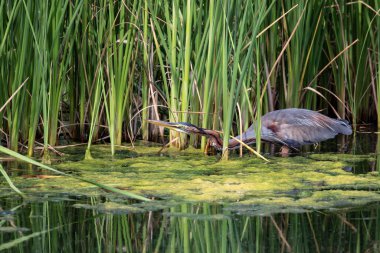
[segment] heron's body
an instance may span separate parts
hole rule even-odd
[[[331,118],[313,110],[290,108],[292,109],[285,109],[269,112],[261,117],[261,140],[266,142],[278,144],[296,149],[303,145],[314,144],[329,139],[333,138],[338,134],[343,134],[348,135],[352,134],[352,129],[348,122],[344,120]],[[203,136],[207,136],[210,140],[211,145],[218,149],[222,149],[222,139],[217,131],[200,128],[188,123],[181,122],[173,123],[151,120],[150,122],[154,124],[164,126],[181,132],[198,134]],[[234,149],[240,147],[240,143],[235,139],[239,139],[246,144],[253,144],[256,140],[256,135],[255,133],[256,123],[253,123],[241,136],[237,136],[229,141],[229,149]]]

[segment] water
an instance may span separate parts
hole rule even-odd
[[[0,210],[1,227],[0,238],[3,243],[0,246],[6,252],[200,252],[356,252],[380,252],[380,207],[378,203],[352,209],[299,213],[282,213],[266,216],[251,215],[230,209],[225,205],[203,203],[183,204],[165,203],[166,207],[157,208],[135,204],[129,205],[126,209],[120,206],[107,205],[107,200],[100,198],[85,198],[69,196],[62,196],[58,198],[41,198],[35,201],[25,202],[19,199],[4,198],[0,200],[1,212]],[[26,240],[21,243],[13,241],[17,239]]]
[[[151,202],[143,203],[110,193],[65,177],[60,177],[41,169],[14,162],[2,162],[16,186],[29,195],[23,200],[9,190],[4,181],[0,183],[0,252],[7,252],[380,252],[380,184],[376,150],[376,135],[361,135],[354,144],[350,140],[348,145],[338,145],[326,142],[315,152],[287,158],[269,156],[271,163],[267,164],[246,154],[244,158],[236,156],[226,163],[220,163],[215,156],[201,156],[198,151],[178,152],[171,151],[157,156],[156,151],[160,149],[139,147],[135,150],[125,149],[118,150],[115,158],[111,158],[104,147],[94,148],[93,156],[101,159],[88,162],[82,162],[83,152],[77,149],[65,150],[66,156],[55,162],[55,167],[68,173],[94,179],[105,184],[132,191],[156,199]],[[341,155],[333,147],[343,148],[352,155]]]

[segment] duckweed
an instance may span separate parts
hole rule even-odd
[[[193,201],[229,203],[229,208],[243,212],[260,213],[264,210],[288,211],[331,208],[361,204],[380,200],[380,181],[377,173],[372,173],[356,175],[342,169],[354,162],[375,159],[371,156],[336,154],[314,154],[307,156],[298,156],[285,158],[277,157],[269,157],[269,163],[248,155],[241,158],[233,155],[229,161],[220,161],[216,156],[206,156],[198,150],[192,149],[181,151],[169,149],[159,154],[161,147],[134,146],[119,147],[115,157],[111,157],[106,146],[99,145],[93,147],[92,155],[94,159],[90,160],[83,160],[85,149],[79,148],[64,150],[65,156],[60,162],[54,165],[57,169],[77,174],[83,177],[95,180],[104,184],[147,196],[168,201],[195,202]],[[12,180],[22,190],[30,194],[53,193],[83,194],[87,196],[102,195],[112,195],[93,186],[67,177],[35,177],[27,178],[13,175]],[[113,206],[107,205],[98,208],[106,211],[118,212],[118,210],[136,212],[140,211],[123,205]],[[0,186],[5,189],[3,181]]]

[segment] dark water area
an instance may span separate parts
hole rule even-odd
[[[97,198],[85,198],[69,196],[61,196],[57,198],[42,198],[25,202],[19,199],[1,198],[0,227],[1,252],[380,252],[380,207],[379,203],[347,209],[296,213],[280,213],[264,216],[243,214],[236,210],[232,210],[226,205],[203,203],[164,203],[161,207],[138,204],[122,203],[126,206],[116,206],[105,199]]]
[[[145,203],[134,201],[102,191],[97,195],[85,188],[76,191],[57,189],[67,181],[42,181],[38,181],[42,178],[48,178],[54,174],[37,168],[6,161],[1,162],[17,186],[31,178],[34,184],[26,183],[23,190],[30,193],[25,200],[7,189],[5,182],[1,181],[0,210],[0,252],[343,252],[380,252],[380,205],[379,186],[373,182],[379,182],[379,144],[378,135],[371,133],[357,133],[355,139],[341,139],[325,142],[316,147],[307,147],[300,153],[282,159],[268,144],[263,151],[275,164],[263,169],[262,174],[269,178],[282,173],[292,178],[308,172],[307,166],[323,166],[309,171],[323,176],[323,180],[315,181],[299,177],[307,187],[297,186],[298,181],[289,181],[296,186],[280,190],[274,187],[273,191],[254,189],[239,199],[234,197],[224,200],[234,186],[249,187],[245,180],[256,179],[257,167],[249,169],[238,166],[259,166],[257,161],[239,164],[252,158],[246,155],[240,159],[237,154],[232,154],[232,161],[227,169],[218,166],[218,157],[199,157],[196,164],[193,155],[165,153],[160,155],[147,153],[116,151],[116,161],[109,160],[109,176],[141,179],[167,173],[181,181],[171,193],[163,190],[168,185],[163,185],[157,192],[164,191],[161,195],[152,190],[147,196],[154,197],[155,201]],[[91,164],[91,175],[81,162],[82,158],[76,151],[65,151],[69,158],[65,161],[56,160],[56,166],[68,173],[95,178],[95,173],[101,174],[97,180],[107,183],[105,168]],[[195,184],[216,183],[200,190],[207,191],[205,200],[198,201],[199,193],[190,188],[190,198],[173,195],[174,191],[187,191],[187,187],[182,187],[187,180],[191,186]],[[228,181],[229,188],[212,189],[219,181]],[[213,201],[207,198],[218,196],[211,190],[222,192],[221,198]],[[108,159],[101,149],[94,156]],[[331,184],[335,177],[344,183]],[[197,168],[209,164],[211,169],[201,169]],[[347,153],[343,164],[340,153]],[[149,161],[149,169],[145,168],[144,159]],[[174,167],[173,171],[163,170],[170,165]],[[347,184],[354,179],[361,184]],[[290,170],[275,168],[289,166]],[[66,184],[73,189],[80,186]],[[234,196],[240,188],[230,192]],[[334,169],[323,168],[334,164]],[[195,174],[184,175],[189,170]],[[152,187],[145,182],[144,188]],[[164,161],[177,161],[171,164]],[[231,178],[222,178],[223,174]],[[295,202],[303,203],[300,207]],[[276,185],[275,179],[271,184]]]

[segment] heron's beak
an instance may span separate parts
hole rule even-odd
[[[147,120],[148,123],[163,127],[176,131],[180,132],[187,133],[183,128],[183,125],[180,123],[176,123],[168,122],[157,120]]]

